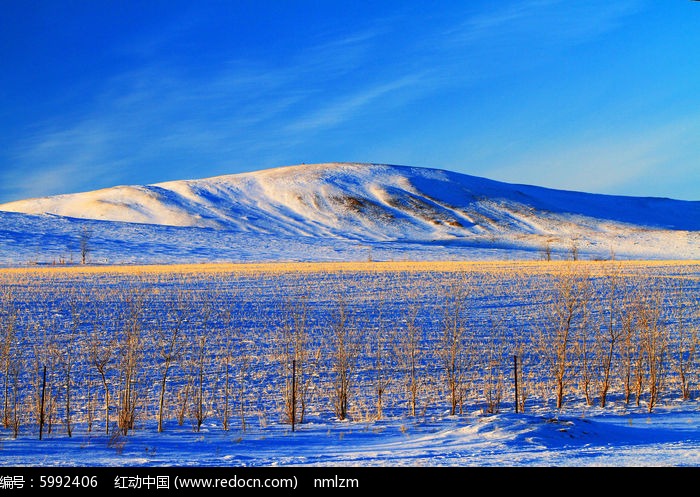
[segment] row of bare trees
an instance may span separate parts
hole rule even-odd
[[[626,273],[614,264],[592,273],[586,265],[573,264],[552,271],[522,276],[505,273],[465,272],[430,274],[373,274],[302,276],[259,275],[245,278],[142,279],[132,274],[120,278],[4,281],[0,287],[0,380],[2,400],[2,425],[16,436],[22,428],[51,435],[57,428],[70,437],[76,427],[126,434],[151,422],[158,432],[187,421],[198,432],[205,423],[246,430],[252,420],[302,424],[311,416],[333,415],[337,419],[379,419],[386,416],[416,417],[431,412],[458,416],[467,408],[496,413],[517,394],[518,410],[549,406],[560,409],[578,402],[605,407],[612,402],[644,406],[651,412],[664,398],[692,399],[698,394],[698,290],[688,278]],[[514,393],[512,356],[518,357],[519,389]]]
[[[537,344],[556,386],[556,407],[562,408],[566,391],[575,384],[588,405],[593,405],[595,396],[601,407],[606,407],[612,387],[619,384],[626,404],[633,400],[638,407],[645,395],[649,413],[653,410],[670,382],[675,385],[682,400],[690,399],[691,386],[697,383],[698,300],[685,292],[683,279],[670,280],[665,289],[657,279],[637,279],[626,277],[614,268],[603,275],[593,279],[589,274],[572,270],[559,274],[552,280],[554,289],[551,301],[546,305],[537,328]]]

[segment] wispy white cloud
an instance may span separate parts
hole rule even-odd
[[[505,45],[521,49],[524,45],[561,44],[579,43],[595,37],[618,26],[624,18],[638,11],[644,3],[640,0],[623,0],[612,2],[597,0],[580,1],[550,0],[530,0],[504,4],[499,4],[488,12],[472,16],[447,31],[445,40],[449,43],[461,45],[490,44],[497,46]]]
[[[282,64],[272,66],[269,62],[241,59],[230,59],[200,74],[182,71],[178,65],[165,59],[156,61],[148,60],[146,48],[142,64],[108,79],[88,111],[78,118],[67,119],[59,116],[41,123],[9,152],[16,167],[13,174],[3,174],[5,196],[17,197],[45,192],[75,191],[96,180],[123,181],[138,171],[140,176],[156,181],[178,169],[183,174],[201,173],[202,167],[258,152],[263,145],[270,149],[284,147],[304,139],[306,133],[339,125],[381,97],[410,85],[410,78],[382,81],[342,83],[371,57],[371,49],[382,29],[370,28],[320,42],[301,51]],[[152,40],[153,52],[175,34],[166,31],[164,41]],[[158,167],[163,169],[150,175],[144,169]],[[330,101],[329,107],[320,103]],[[189,158],[193,163],[183,164]]]
[[[13,152],[12,160],[15,167],[4,170],[0,176],[3,185],[2,192],[4,196],[15,199],[78,191],[86,189],[93,189],[96,185],[111,186],[111,181],[118,177],[119,163],[108,156],[108,144],[113,139],[112,131],[104,128],[103,123],[87,119],[64,129],[40,130],[23,141]]]
[[[683,167],[689,172],[694,167],[683,161],[684,166],[678,166],[679,151],[687,150],[688,142],[700,133],[700,119],[687,118],[654,127],[640,127],[634,131],[628,130],[590,138],[584,141],[579,138],[572,138],[554,145],[550,143],[531,151],[527,155],[514,159],[508,166],[492,168],[485,173],[493,178],[515,183],[534,184],[559,189],[578,190],[599,193],[611,193],[647,196],[669,196],[659,189],[659,181],[653,178],[664,178],[664,169]],[[676,174],[682,178],[683,171],[676,170]]]
[[[593,41],[622,25],[628,17],[639,11],[644,2],[640,0],[621,0],[616,2],[571,0],[527,0],[514,2],[501,2],[489,4],[489,8],[475,13],[466,13],[462,19],[446,25],[441,31],[437,31],[425,37],[422,58],[426,66],[430,67],[430,60],[440,60],[440,65],[434,67],[437,77],[434,82],[444,87],[471,84],[506,75],[510,75],[554,61],[568,50],[584,43]]]
[[[363,109],[371,105],[375,105],[379,99],[413,87],[418,87],[421,80],[420,75],[411,75],[392,81],[379,83],[374,86],[365,86],[358,91],[335,99],[326,105],[322,105],[307,114],[295,120],[285,127],[286,131],[294,133],[306,131],[312,131],[324,128],[336,126],[353,117]]]

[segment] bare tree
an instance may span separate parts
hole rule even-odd
[[[194,362],[190,357],[186,357],[182,360],[183,374],[182,383],[177,392],[177,396],[178,408],[176,417],[179,426],[183,425],[187,414],[191,395],[194,388]]]
[[[232,374],[231,367],[234,360],[235,351],[239,337],[235,327],[231,308],[224,308],[220,313],[220,324],[219,332],[216,336],[218,340],[217,350],[219,363],[221,368],[219,378],[223,384],[220,389],[220,393],[221,397],[217,403],[217,408],[222,424],[222,429],[228,432],[230,425],[230,401],[232,389]]]
[[[195,430],[199,432],[204,421],[207,417],[209,413],[210,393],[207,383],[210,376],[209,369],[211,366],[211,356],[209,347],[210,329],[210,321],[213,311],[212,302],[213,300],[207,293],[196,303],[199,311],[198,318],[198,325],[195,337],[196,347],[195,355],[196,361],[196,387],[194,392],[193,401],[192,412],[195,423]]]
[[[162,432],[167,381],[173,362],[179,360],[181,355],[184,344],[182,335],[184,324],[187,318],[187,311],[186,307],[187,297],[179,292],[170,303],[170,308],[163,319],[158,319],[156,334],[156,346],[158,350],[160,361],[160,369],[161,373],[160,382],[158,410],[158,432]]]
[[[632,357],[634,358],[633,369],[633,386],[635,397],[636,406],[640,407],[642,395],[644,391],[645,377],[645,365],[646,359],[644,351],[644,345],[641,326],[639,322],[639,314],[643,308],[641,303],[637,302],[633,311],[635,315],[632,319],[633,325],[632,330]]]
[[[16,328],[18,313],[12,294],[9,288],[2,288],[0,291],[0,360],[2,364],[3,394],[3,427],[8,428],[11,424],[11,400],[11,392],[13,377],[13,362],[15,358]]]
[[[206,334],[202,334],[196,337],[196,342],[195,359],[196,363],[195,388],[193,392],[193,404],[191,408],[192,416],[194,421],[195,431],[199,432],[204,421],[207,416],[208,392],[206,386],[207,371],[208,363],[208,351],[207,346],[208,338]]]
[[[143,295],[135,292],[126,296],[123,329],[119,346],[119,353],[120,359],[119,366],[118,419],[118,427],[124,435],[135,428],[136,412],[140,399],[139,384],[139,375],[141,371],[141,362],[143,357],[142,318],[144,306]]]
[[[417,319],[421,308],[417,298],[417,292],[413,290],[408,292],[403,308],[403,316],[404,327],[397,327],[394,334],[395,354],[404,381],[409,415],[415,417],[419,395],[423,382],[420,374],[424,353],[422,347],[423,340],[422,331]]]
[[[678,279],[673,290],[673,294],[675,305],[672,310],[672,314],[674,325],[673,342],[676,358],[674,362],[674,368],[679,382],[681,400],[688,400],[691,396],[691,380],[696,374],[698,333],[697,328],[689,318],[689,309],[698,309],[697,302],[692,302],[686,290],[684,279]]]
[[[569,381],[568,374],[572,364],[572,348],[577,328],[585,324],[584,318],[590,297],[590,284],[586,275],[578,272],[573,266],[568,268],[562,273],[555,276],[553,281],[554,289],[552,300],[545,308],[544,322],[540,325],[538,338],[540,350],[552,373],[556,386],[556,405],[558,409],[562,407],[565,392],[565,388]]]
[[[575,342],[574,349],[577,365],[575,369],[577,373],[579,384],[584,396],[586,404],[590,406],[593,404],[592,392],[591,392],[594,373],[594,343],[595,337],[590,337],[590,327],[585,323],[579,327],[578,337]]]
[[[253,352],[254,340],[245,333],[241,319],[245,317],[239,314],[239,306],[235,300],[235,294],[230,296],[223,308],[219,310],[219,331],[214,335],[220,367],[219,382],[219,394],[216,408],[222,423],[222,428],[226,431],[230,429],[232,406],[234,400],[238,402],[238,412],[242,431],[246,431],[247,427],[250,370]],[[192,390],[195,382],[188,380],[188,389]]]
[[[85,265],[87,261],[87,257],[91,250],[91,245],[90,245],[93,234],[92,230],[86,226],[84,226],[81,231],[79,241],[80,246],[81,264]]]
[[[12,429],[13,437],[18,438],[21,421],[21,406],[22,386],[20,380],[24,363],[23,350],[18,347],[14,353],[13,359],[8,372],[10,377],[10,383],[11,387],[8,393],[10,400],[11,412],[9,418],[10,422],[9,424]]]
[[[219,390],[221,397],[216,404],[216,408],[221,420],[223,430],[228,432],[230,424],[230,407],[231,385],[231,372],[230,367],[232,360],[232,355],[228,348],[232,343],[227,339],[226,331],[222,330],[221,334],[217,336],[219,343],[217,350],[219,354],[218,359],[220,363],[221,367],[219,378],[223,378],[223,385]]]
[[[334,412],[340,421],[347,418],[348,414],[350,390],[360,344],[360,331],[355,327],[344,299],[341,295],[336,301],[331,317],[330,327],[331,335],[331,366],[333,374],[334,397],[333,404]]]
[[[33,387],[34,393],[33,412],[41,435],[46,425],[48,433],[52,433],[52,425],[56,402],[54,401],[56,394],[54,386],[54,378],[59,362],[58,346],[55,331],[58,327],[55,313],[43,304],[39,304],[35,307],[32,319],[31,328],[34,339],[31,348],[31,355],[33,359],[33,370],[34,376]],[[44,373],[45,369],[48,373]]]
[[[458,279],[447,285],[443,296],[442,317],[442,335],[438,353],[444,369],[450,404],[450,414],[454,415],[462,409],[463,391],[467,356],[465,339],[466,335],[466,325],[467,299],[469,295],[469,289],[466,275],[462,274]]]
[[[571,256],[573,261],[577,261],[579,258],[579,249],[578,242],[575,238],[570,241],[570,250]]]
[[[17,333],[17,328],[19,317],[19,312],[10,288],[3,286],[0,290],[0,359],[2,363],[3,395],[3,427],[12,429],[14,439],[18,437],[21,420],[20,408],[21,404],[21,391],[20,378],[23,366],[23,349],[20,345]]]
[[[604,296],[600,301],[601,305],[598,332],[595,336],[594,344],[597,385],[597,393],[601,408],[606,407],[608,394],[610,390],[615,359],[619,356],[618,347],[624,333],[622,310],[625,300],[625,282],[621,280],[621,271],[619,265],[612,268],[604,277]]]
[[[27,323],[27,330],[31,330],[34,336],[33,342],[31,346],[31,354],[33,361],[33,368],[34,378],[33,382],[34,400],[32,404],[33,415],[39,430],[40,436],[43,435],[44,415],[44,408],[43,395],[45,387],[45,373],[47,366],[45,341],[46,339],[46,327],[41,326],[38,321],[47,319],[45,314],[39,310],[39,306],[37,306],[29,324]]]
[[[239,415],[242,431],[246,432],[247,426],[248,398],[249,392],[249,378],[252,360],[252,342],[250,339],[240,340],[237,348],[236,365],[238,373],[237,377],[238,389],[238,397]]]
[[[658,289],[652,288],[638,309],[638,317],[641,331],[642,347],[645,355],[647,370],[648,394],[648,411],[651,412],[658,402],[663,388],[666,366],[668,345],[669,341],[668,330],[662,321],[663,297]]]
[[[518,403],[518,412],[522,413],[525,412],[526,402],[529,397],[530,397],[532,389],[531,385],[534,383],[534,374],[531,370],[526,376],[524,363],[527,356],[526,352],[527,348],[522,342],[515,344],[513,352],[517,359],[515,365],[517,369],[514,371],[514,375],[517,374],[518,382],[518,395],[516,399]]]
[[[376,396],[374,418],[376,420],[382,419],[386,391],[391,383],[392,377],[391,371],[388,370],[390,361],[389,354],[390,348],[389,339],[385,323],[384,311],[385,299],[383,290],[376,293],[374,301],[376,312],[376,324],[369,323],[364,327],[369,331],[370,335],[366,341],[367,349],[367,356],[370,357],[372,362],[371,366],[372,382],[373,391]]]
[[[309,349],[308,312],[308,299],[306,295],[288,298],[282,311],[283,322],[280,327],[282,352],[280,365],[285,382],[283,392],[284,414],[287,422],[297,424],[303,423],[307,407],[309,391],[312,377],[309,370],[310,353]]]
[[[196,337],[195,342],[194,361],[195,359],[195,382],[192,400],[191,412],[194,422],[195,431],[199,432],[202,424],[207,415],[206,403],[207,401],[207,394],[205,390],[206,370],[208,362],[207,345],[207,334],[201,334]]]
[[[482,393],[486,403],[486,407],[485,411],[490,414],[499,412],[501,401],[503,396],[504,386],[503,363],[505,355],[507,340],[504,329],[504,324],[502,319],[491,314],[490,319],[490,334],[481,344],[477,351],[477,355],[485,361],[485,374],[483,372]]]
[[[548,262],[552,260],[552,241],[548,239],[544,241],[543,246],[543,253],[545,261],[549,261]]]
[[[92,333],[88,339],[88,350],[89,362],[97,371],[100,377],[103,389],[104,403],[105,429],[105,433],[109,435],[110,417],[110,400],[109,375],[108,369],[111,364],[117,346],[117,342],[114,335],[108,328],[104,321],[97,321],[93,323],[93,329]]]
[[[631,289],[623,296],[620,319],[621,325],[620,348],[620,374],[622,382],[625,403],[628,405],[635,390],[640,392],[642,383],[642,369],[643,355],[641,351],[641,343],[637,327],[635,310],[638,306],[639,294],[639,290]],[[639,402],[640,393],[637,394],[637,401]],[[638,388],[634,387],[638,384]]]
[[[60,355],[60,363],[62,367],[62,377],[64,381],[65,411],[65,418],[66,432],[70,438],[72,435],[72,389],[74,381],[73,376],[73,371],[75,350],[78,340],[78,333],[82,318],[84,301],[87,297],[77,288],[75,288],[67,294],[67,299],[71,320],[67,332],[63,334],[61,342]]]

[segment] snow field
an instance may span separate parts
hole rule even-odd
[[[205,464],[411,464],[410,450],[422,464],[508,464],[504,445],[517,454],[519,464],[543,464],[536,459],[564,434],[605,444],[613,425],[622,429],[608,443],[627,445],[631,420],[660,419],[672,408],[696,405],[700,270],[695,263],[497,263],[426,267],[397,264],[386,269],[349,268],[296,271],[293,264],[274,270],[259,265],[250,269],[211,265],[202,271],[175,267],[164,268],[4,270],[0,274],[3,359],[3,448],[13,447],[13,440],[26,441],[12,457],[19,464],[38,460],[31,447],[38,436],[41,386],[45,386],[43,435],[49,445],[74,446],[77,440],[91,440],[63,463],[96,450],[99,457],[87,463],[169,464],[202,458]],[[698,442],[694,432],[679,441],[673,434],[649,431],[633,444],[679,442],[681,449]],[[295,440],[322,433],[327,452],[315,457],[303,450],[295,456]],[[605,407],[600,407],[604,373],[611,329],[616,334]],[[129,447],[145,440],[164,442],[159,455],[144,453],[137,458]],[[514,415],[513,355],[519,360],[519,407],[524,414]],[[290,436],[291,362],[295,360],[295,434]],[[233,438],[253,452],[250,460],[219,445]],[[219,457],[206,457],[187,440],[218,448]],[[105,392],[109,390],[110,435],[106,435]],[[562,370],[562,407],[557,409],[558,372]],[[472,449],[497,443],[493,457]],[[266,437],[290,442],[287,447],[267,446]],[[566,353],[558,359],[556,352],[562,345],[568,316]],[[592,429],[578,417],[594,416]],[[570,316],[564,315],[572,302],[578,306]],[[621,455],[609,464],[628,464]],[[648,464],[668,464],[670,460],[658,459]],[[42,383],[43,366],[47,366],[47,382]],[[606,462],[603,452],[591,461]],[[341,451],[345,438],[354,442]]]

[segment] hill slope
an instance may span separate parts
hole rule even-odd
[[[700,203],[668,199],[614,196],[556,190],[533,186],[509,184],[443,170],[375,164],[332,163],[292,166],[197,180],[175,181],[144,186],[120,186],[96,191],[24,200],[0,205],[0,210],[33,215],[109,221],[110,229],[117,229],[116,223],[131,223],[184,228],[211,228],[212,232],[245,233],[249,236],[295,240],[301,243],[390,243],[399,250],[401,244],[425,244],[539,251],[546,242],[563,251],[574,244],[584,253],[602,255],[611,251],[624,257],[699,258]]]

